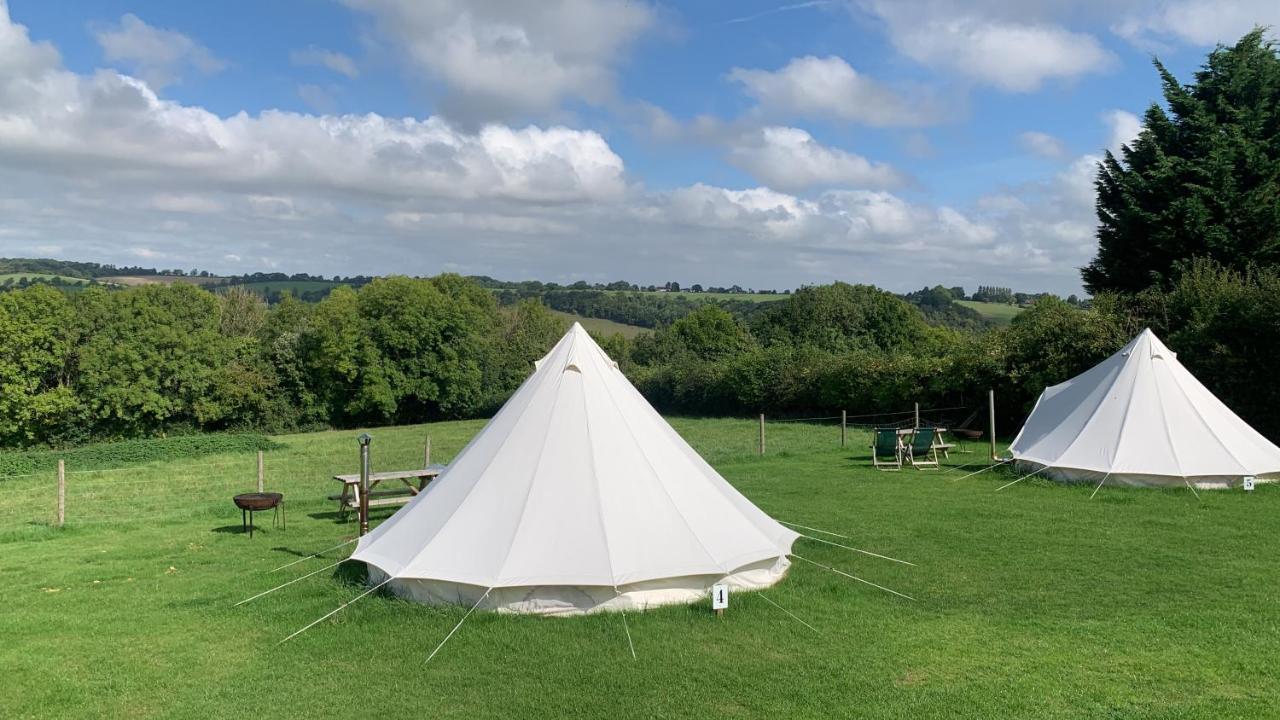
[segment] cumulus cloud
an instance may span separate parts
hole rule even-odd
[[[81,75],[64,68],[52,46],[31,42],[24,28],[12,23],[0,2],[0,193],[6,254],[23,255],[57,244],[70,257],[109,263],[145,257],[149,262],[235,271],[271,269],[325,273],[435,273],[443,269],[513,278],[654,280],[678,273],[682,280],[785,287],[837,279],[875,283],[900,291],[917,285],[921,275],[967,284],[1003,284],[1074,292],[1080,287],[1073,268],[1086,259],[1090,222],[1086,183],[1059,183],[1007,191],[1018,201],[952,208],[909,199],[887,189],[890,170],[846,151],[824,146],[800,129],[772,125],[753,138],[741,127],[724,136],[737,141],[737,160],[761,175],[759,187],[726,188],[704,183],[653,190],[628,181],[622,160],[598,132],[564,127],[487,125],[466,131],[439,117],[389,118],[378,115],[312,115],[276,111],[226,116],[164,98],[144,81],[109,69]],[[783,169],[765,166],[772,157],[790,164]]]
[[[1072,78],[1106,69],[1115,63],[1115,57],[1092,35],[1072,31],[1050,21],[1026,18],[1019,4],[991,3],[959,3],[948,0],[865,0],[859,6],[883,22],[890,40],[900,52],[923,65],[960,74],[980,83],[1009,92],[1037,91],[1047,80]]]
[[[822,57],[806,56],[791,60],[787,65],[775,71],[735,68],[729,74],[730,79],[741,84],[746,92],[758,101],[763,112],[772,116],[826,118],[862,123],[874,126],[907,126],[928,124],[937,120],[937,108],[930,98],[905,99],[893,91],[854,69],[843,59],[835,56]]]
[[[1234,0],[1228,3],[1217,0],[1172,0],[1174,1],[1148,4],[1131,12],[1112,27],[1117,34],[1141,45],[1158,44],[1160,39],[1171,39],[1194,45],[1209,46],[1219,43],[1232,44],[1256,25],[1271,27],[1280,26],[1280,4],[1272,0]]]
[[[1020,134],[1018,138],[1019,143],[1025,150],[1039,156],[1051,159],[1061,159],[1067,155],[1067,149],[1061,140],[1056,137],[1046,133],[1037,131],[1027,131]]]
[[[766,127],[739,137],[730,147],[728,160],[771,188],[793,192],[816,186],[848,186],[862,188],[891,188],[903,184],[903,176],[889,165],[871,161],[859,155],[820,144],[806,130],[790,127]]]
[[[1103,120],[1110,129],[1110,135],[1107,147],[1114,154],[1119,154],[1122,146],[1131,144],[1137,137],[1142,129],[1142,120],[1134,114],[1123,110],[1113,109],[1103,114]]]
[[[297,66],[316,66],[323,67],[352,79],[359,77],[359,71],[354,61],[348,56],[342,53],[311,46],[305,49],[295,50],[290,53],[290,62]]]
[[[566,98],[598,103],[608,100],[613,90],[615,66],[633,41],[654,23],[655,11],[645,3],[632,0],[551,0],[535,3],[513,0],[471,4],[462,0],[343,0],[349,7],[371,14],[380,33],[397,45],[412,67],[448,88],[442,102],[448,113],[472,122],[530,112],[543,113],[556,109]]]
[[[157,89],[181,80],[181,74],[190,68],[205,75],[218,72],[226,67],[226,62],[216,57],[210,50],[183,33],[151,26],[133,14],[124,14],[117,24],[94,27],[94,34],[106,60],[124,67]]]
[[[461,132],[439,117],[394,119],[376,115],[313,116],[277,111],[221,117],[206,110],[161,99],[144,81],[106,70],[84,77],[63,70],[45,59],[44,65],[29,60],[29,73],[0,76],[0,156],[34,159],[50,168],[73,172],[87,164],[108,175],[162,178],[175,173],[192,173],[208,181],[245,188],[304,188],[389,196],[503,197],[536,201],[559,201],[617,196],[624,188],[622,161],[598,133],[564,128],[487,126],[474,133]],[[29,55],[38,60],[45,54],[35,45]]]

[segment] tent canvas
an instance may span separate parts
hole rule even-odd
[[[1014,459],[1025,465],[1044,468],[1042,474],[1059,480],[1144,486],[1230,487],[1249,475],[1263,480],[1280,478],[1280,449],[1241,419],[1209,391],[1178,360],[1150,329],[1146,329],[1116,354],[1081,375],[1045,390],[1010,448]]]
[[[427,489],[361,540],[351,558],[368,564],[371,584],[386,582],[393,592],[422,602],[459,604],[509,612],[571,614],[693,602],[706,597],[712,584],[723,583],[738,589],[759,589],[780,581],[789,566],[788,554],[798,534],[772,519],[730,485],[686,443],[647,402],[577,322],[494,417]]]

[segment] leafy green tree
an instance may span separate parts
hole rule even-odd
[[[928,335],[929,329],[919,311],[895,295],[868,285],[852,285],[838,282],[830,285],[806,287],[791,295],[787,300],[769,304],[757,319],[752,333],[765,344],[784,343],[800,346],[809,345],[831,351],[845,351],[862,348],[876,348],[894,350],[906,348]]]
[[[1158,60],[1154,63],[1161,78],[1168,111],[1154,102],[1145,113],[1143,131],[1131,145],[1123,147],[1119,159],[1109,151],[1100,165],[1097,181],[1098,254],[1082,273],[1089,291],[1137,292],[1153,285],[1170,288],[1183,262],[1193,257],[1210,257],[1228,267],[1241,269],[1251,262],[1270,267],[1280,263],[1280,105],[1280,60],[1275,46],[1259,27],[1243,37],[1235,46],[1214,49],[1191,85],[1182,85]]]
[[[24,446],[58,440],[77,420],[79,404],[71,384],[72,349],[75,338],[76,312],[65,294],[52,288],[38,285],[26,290],[0,294],[0,337],[5,339],[0,345],[0,444],[8,446]]]
[[[234,417],[233,406],[240,402],[225,395],[238,381],[223,374],[236,352],[220,331],[220,306],[215,295],[188,284],[144,286],[114,293],[85,293],[86,336],[79,357],[79,388],[85,404],[101,435],[117,437],[153,434],[175,428],[221,427]]]
[[[1009,326],[993,334],[988,342],[1000,343],[1005,362],[1004,375],[1006,384],[1001,395],[1012,400],[1011,404],[1027,412],[1045,387],[1063,382],[1083,372],[1120,349],[1132,336],[1114,316],[1092,311],[1079,309],[1054,296],[1043,296],[1013,319]]]

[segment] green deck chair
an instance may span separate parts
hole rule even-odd
[[[893,427],[875,428],[873,435],[872,454],[873,467],[885,471],[901,469],[904,449],[901,442],[897,428]]]
[[[940,468],[935,443],[937,436],[936,429],[931,427],[923,427],[917,429],[912,435],[909,443],[906,448],[906,456],[911,465],[917,469],[928,468]]]

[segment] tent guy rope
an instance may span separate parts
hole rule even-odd
[[[429,663],[454,634],[458,631],[466,620],[487,597],[493,588],[489,587],[481,596],[471,608],[465,613],[463,617],[427,657],[423,664]]]
[[[246,599],[237,603],[232,607],[237,607],[293,584],[307,578],[336,567],[349,559],[345,558],[334,563],[296,578]]]
[[[790,556],[801,560],[834,573],[838,574],[909,600],[915,601],[915,598],[848,573],[792,553]]]
[[[291,566],[319,556],[358,541],[360,537],[357,537],[316,553],[293,561],[267,572],[273,573]]]
[[[801,537],[818,542],[830,545],[855,552],[874,557],[906,565],[915,567],[915,564],[907,561],[880,554],[844,545],[830,541],[806,535],[801,535]]]
[[[326,619],[334,615],[357,601],[382,587],[395,578],[389,577],[377,585],[366,590],[351,600],[345,603],[290,635],[282,640],[277,644],[282,644],[288,641]]]
[[[758,592],[758,596],[776,608],[792,618],[810,630],[821,635],[821,632],[806,622],[771,599],[762,592]]]
[[[803,525],[775,519],[775,521],[781,524],[793,527],[812,531],[845,539],[852,539],[851,537],[837,533]]]
[[[1015,480],[1005,484],[998,488],[994,492],[998,492],[1004,489],[1020,482],[1047,469],[1049,469],[1047,465],[1043,467],[1039,468],[1032,472],[1020,477]]]

